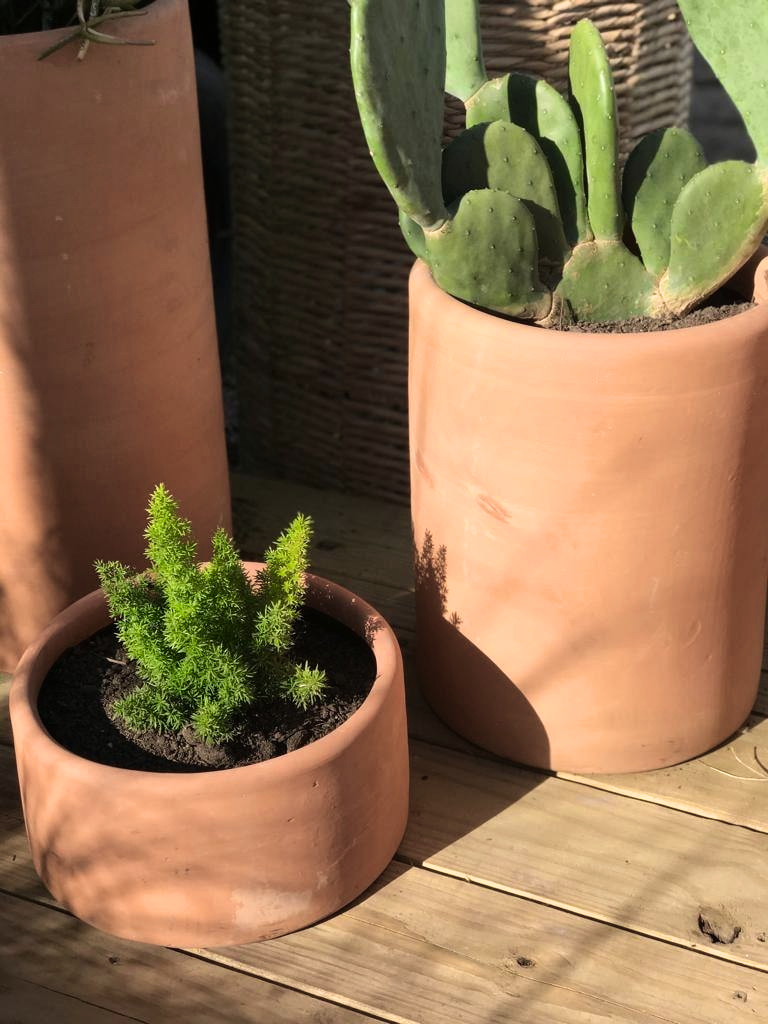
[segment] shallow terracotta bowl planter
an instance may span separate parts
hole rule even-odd
[[[470,307],[439,290],[425,265],[417,263],[411,274],[410,406],[412,514],[417,555],[417,652],[420,681],[429,702],[452,729],[495,753],[537,767],[578,772],[614,772],[658,768],[696,756],[727,738],[745,720],[755,700],[760,675],[768,557],[768,261],[754,261],[744,291],[762,301],[756,308],[721,322],[674,331],[617,335],[553,332],[507,321]]]
[[[367,888],[388,864],[404,833],[408,806],[408,765],[402,663],[398,644],[388,624],[366,602],[331,582],[310,576],[306,604],[333,617],[367,640],[376,658],[376,680],[362,706],[336,730],[308,746],[263,763],[219,771],[181,774],[133,771],[92,763],[60,747],[43,728],[37,713],[37,696],[48,669],[62,652],[105,626],[110,620],[101,590],[92,593],[63,611],[24,654],[11,686],[10,711],[25,821],[36,870],[54,897],[81,919],[119,937],[172,946],[230,945],[273,937],[306,926],[340,909]],[[244,563],[249,572],[260,568],[259,563]]]

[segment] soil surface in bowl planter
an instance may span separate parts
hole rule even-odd
[[[52,737],[65,748],[89,760],[111,766],[147,771],[178,772],[217,770],[261,762],[307,745],[337,728],[361,705],[374,683],[376,668],[375,656],[364,640],[335,620],[319,612],[305,609],[295,628],[294,659],[323,668],[328,676],[324,698],[304,711],[281,699],[254,703],[244,717],[242,730],[231,740],[216,746],[203,744],[190,725],[177,735],[132,731],[111,712],[112,703],[141,684],[133,662],[128,659],[112,625],[65,652],[52,667],[42,685],[37,705],[42,722]]]

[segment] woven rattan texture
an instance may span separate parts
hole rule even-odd
[[[223,48],[230,87],[230,127],[235,236],[235,311],[239,366],[241,464],[249,468],[267,468],[294,480],[408,502],[407,381],[407,274],[412,259],[398,232],[394,205],[371,165],[358,120],[348,70],[348,5],[346,0],[220,0]],[[636,138],[659,125],[686,122],[691,82],[690,46],[673,0],[620,3],[524,0],[509,5],[488,0],[480,4],[486,60],[490,73],[516,69],[543,75],[561,89],[565,87],[569,30],[577,19],[591,16],[605,37],[616,77],[624,154]],[[449,105],[446,123],[449,136],[459,126],[459,111]]]

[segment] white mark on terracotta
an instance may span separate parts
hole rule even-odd
[[[159,91],[158,98],[161,105],[170,105],[178,102],[181,94],[179,89],[168,89]]]
[[[69,261],[70,257],[69,253],[65,252],[61,252],[61,258],[64,262]]]
[[[271,888],[265,885],[254,889],[235,890],[232,894],[233,918],[234,923],[245,932],[260,932],[260,937],[265,938],[282,933],[284,922],[305,915],[308,920],[311,915],[311,909],[317,890],[310,889],[293,892]]]
[[[54,220],[59,223],[64,221],[64,217],[61,215],[55,215]]]

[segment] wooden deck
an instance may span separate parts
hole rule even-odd
[[[607,1022],[709,1024],[768,1020],[768,772],[768,688],[764,687],[746,731],[720,749],[686,765],[643,775],[581,778],[540,774],[486,757],[447,731],[420,701],[412,671],[408,677],[412,764],[412,807],[409,827],[398,854],[381,879],[347,911],[300,933],[265,943],[227,949],[169,950],[124,942],[84,926],[54,904],[34,875],[26,847],[4,702],[0,718],[0,1023],[14,1024],[117,1024],[130,1021],[157,1024],[361,1024],[365,1021],[431,1024],[603,1024]],[[313,567],[367,597],[398,631],[408,666],[413,631],[408,512],[401,508],[280,483],[238,478],[235,482],[237,535],[244,555],[257,556],[298,509],[315,517]],[[715,943],[701,927],[729,940]]]

